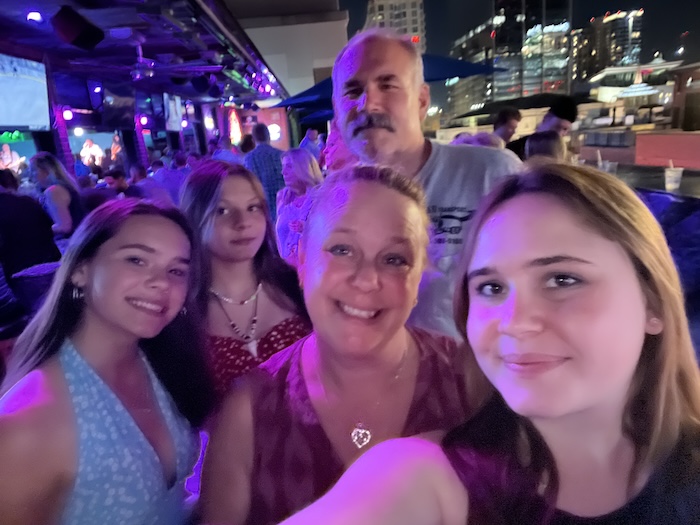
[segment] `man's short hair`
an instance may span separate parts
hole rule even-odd
[[[410,54],[414,64],[416,86],[421,86],[424,82],[424,70],[422,58],[419,48],[405,35],[401,35],[392,30],[384,28],[371,28],[360,32],[353,36],[339,53],[335,59],[332,75],[334,90],[341,87],[338,81],[338,66],[348,52],[355,47],[373,41],[383,40],[397,43]]]
[[[177,167],[183,167],[187,165],[187,154],[181,151],[177,151],[179,152],[176,152],[173,158],[174,165]]]
[[[573,98],[566,96],[560,96],[552,105],[548,113],[563,120],[573,123],[577,120],[578,114],[577,104]]]
[[[522,116],[520,112],[517,108],[511,107],[505,107],[499,111],[496,117],[494,124],[494,128],[498,128],[502,126],[507,124],[511,120],[517,120],[519,123],[522,119]]]
[[[118,168],[113,168],[107,171],[104,176],[113,178],[114,180],[125,179],[126,179],[126,174],[122,168],[116,167]]]
[[[0,187],[14,191],[18,191],[19,187],[19,183],[17,179],[14,175],[12,171],[8,169],[0,169]]]
[[[147,171],[145,167],[141,164],[140,163],[136,163],[131,165],[130,170],[136,172],[140,176],[145,178],[147,175]]]
[[[270,142],[270,133],[268,128],[266,124],[262,123],[256,123],[252,130],[252,135],[256,143],[265,143]]]

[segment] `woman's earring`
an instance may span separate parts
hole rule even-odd
[[[187,307],[185,306],[184,305],[180,312],[180,315],[184,317],[185,316],[187,315]]]
[[[663,330],[663,323],[660,319],[656,317],[652,317],[648,322],[648,333],[652,335],[656,335],[660,334]]]
[[[84,292],[82,288],[75,286],[73,286],[72,291],[72,298],[74,302],[78,302],[84,299]]]

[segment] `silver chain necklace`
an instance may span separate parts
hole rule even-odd
[[[209,292],[217,298],[226,303],[240,306],[248,304],[257,298],[262,286],[262,282],[260,282],[251,296],[243,301],[238,301],[223,294],[210,287]]]
[[[257,348],[259,341],[255,338],[256,334],[258,306],[258,293],[261,288],[262,284],[261,282],[251,298],[241,303],[238,302],[232,303],[238,306],[254,301],[253,315],[249,324],[248,328],[245,332],[233,321],[224,307],[223,302],[227,302],[225,298],[221,296],[212,290],[210,291],[217,301],[229,325],[233,331],[243,342],[246,348],[254,357],[258,357]]]

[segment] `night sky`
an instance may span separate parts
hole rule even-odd
[[[643,42],[642,61],[647,62],[651,60],[655,50],[660,50],[666,59],[674,59],[674,52],[679,46],[681,32],[690,31],[685,43],[686,53],[683,58],[700,62],[700,1],[696,0],[574,0],[574,26],[578,28],[583,27],[591,17],[603,15],[607,11],[628,10],[643,7],[645,10],[643,26]],[[489,0],[423,0],[426,12],[427,52],[445,55],[449,53],[451,43],[472,28],[476,27],[490,16],[491,9]],[[350,13],[349,36],[362,27],[365,19],[367,0],[340,0],[341,8],[347,9]],[[445,95],[440,86],[432,86],[435,102],[442,102]]]

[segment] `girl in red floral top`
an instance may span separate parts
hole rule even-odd
[[[220,161],[208,161],[199,165],[186,181],[182,195],[182,207],[197,232],[204,252],[205,263],[200,285],[199,298],[206,313],[207,353],[219,396],[225,394],[233,380],[309,333],[311,329],[295,269],[283,262],[278,253],[274,232],[262,186],[256,176],[241,166]]]

